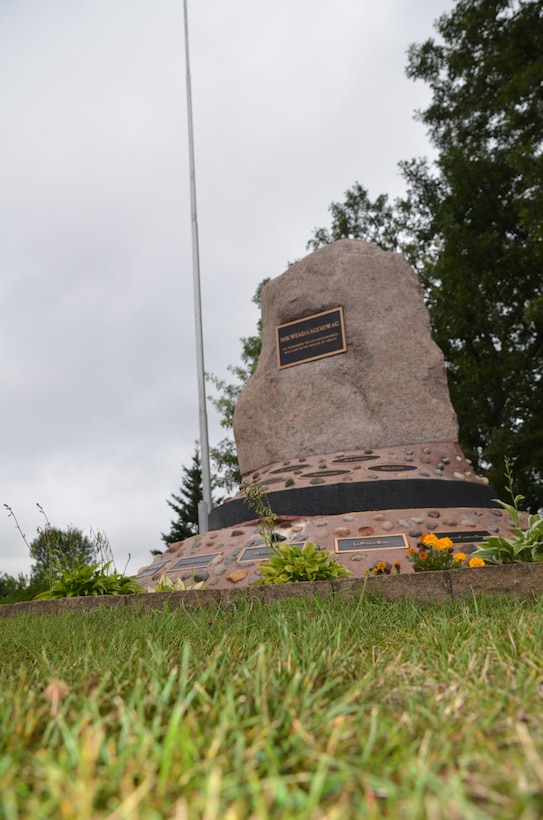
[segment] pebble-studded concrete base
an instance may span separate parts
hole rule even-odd
[[[278,536],[290,543],[313,542],[321,549],[333,552],[335,558],[351,570],[355,578],[362,578],[378,561],[398,562],[401,574],[414,571],[407,557],[407,547],[416,545],[421,534],[431,532],[451,538],[456,550],[470,555],[486,534],[511,535],[513,523],[507,512],[487,501],[487,506],[423,506],[395,509],[347,510],[338,515],[305,516],[301,514],[278,517],[276,529]],[[476,475],[457,444],[441,443],[321,455],[272,465],[247,477],[247,483],[261,483],[268,491],[273,510],[273,490],[304,486],[318,479],[318,486],[354,481],[362,487],[364,482],[395,481],[405,482],[406,478],[419,482],[440,480],[454,497],[459,482],[472,485],[474,497],[485,480]],[[253,518],[176,543],[149,565],[140,569],[137,578],[143,587],[149,587],[162,575],[191,582],[205,581],[208,587],[217,589],[248,586],[259,579],[258,567],[267,554],[259,522]],[[417,494],[424,496],[424,484],[417,485]],[[232,501],[245,498],[242,490]]]

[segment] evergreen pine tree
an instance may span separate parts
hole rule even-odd
[[[198,504],[203,499],[201,463],[198,447],[195,447],[191,467],[182,467],[182,480],[179,495],[172,494],[171,499],[166,501],[176,514],[177,518],[171,522],[170,532],[161,536],[166,545],[186,539],[198,533]]]

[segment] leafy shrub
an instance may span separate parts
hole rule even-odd
[[[514,494],[512,472],[509,460],[505,459],[505,471],[507,483],[505,488],[512,498],[512,504],[495,499],[500,506],[509,514],[513,523],[513,536],[509,538],[492,535],[486,536],[474,555],[492,564],[528,563],[543,561],[543,514],[533,514],[529,516],[527,531],[521,528],[519,506],[525,496]]]
[[[262,578],[255,582],[255,585],[287,583],[294,582],[329,580],[352,576],[352,572],[330,556],[333,554],[326,551],[318,550],[314,543],[309,542],[302,546],[283,543],[273,546],[274,555],[258,567]]]
[[[352,571],[348,569],[331,557],[332,553],[318,549],[314,543],[309,542],[300,546],[277,541],[282,537],[274,531],[276,519],[262,485],[256,484],[246,488],[248,506],[256,510],[261,526],[261,533],[267,546],[273,553],[272,557],[260,564],[259,571],[262,577],[253,584],[257,585],[326,580],[352,576]]]
[[[114,572],[109,572],[111,562],[104,564],[81,565],[78,567],[66,570],[52,585],[49,589],[36,596],[36,600],[57,599],[68,597],[108,595],[122,595],[142,592],[143,590],[133,577]]]

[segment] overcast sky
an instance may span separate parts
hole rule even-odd
[[[29,541],[44,521],[36,505],[41,504],[54,526],[100,530],[108,535],[120,571],[131,553],[129,573],[149,563],[172,519],[166,499],[179,489],[182,464],[189,465],[198,431],[183,20],[183,0],[0,0],[0,397],[0,504],[11,505]],[[239,362],[239,338],[254,332],[258,315],[250,300],[261,278],[282,274],[290,260],[301,258],[314,227],[328,224],[328,206],[358,179],[374,195],[404,191],[397,162],[431,153],[424,129],[412,116],[429,101],[428,88],[405,78],[406,49],[433,34],[433,21],[454,4],[446,0],[189,0],[190,40],[206,371],[225,377],[227,365]],[[4,506],[0,506],[0,571],[14,574],[30,570],[29,554]],[[210,444],[215,444],[222,434],[213,410],[209,409]]]

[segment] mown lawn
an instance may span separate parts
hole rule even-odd
[[[0,818],[110,818],[158,818],[398,818],[539,818],[543,816],[543,599],[516,601],[504,597],[426,606],[363,598],[356,602],[332,598],[288,601],[264,606],[254,602],[195,611],[162,611],[140,615],[119,609],[0,619]]]

